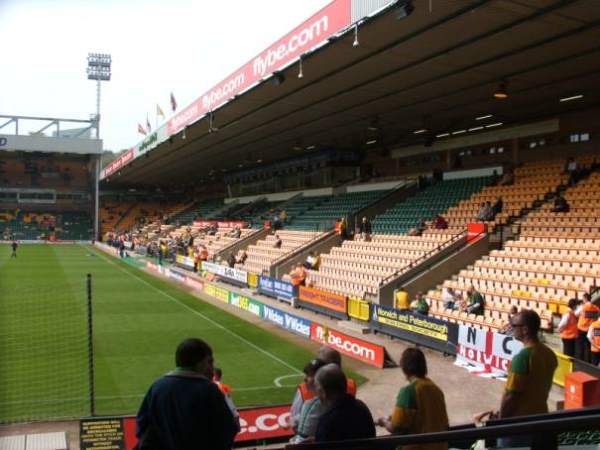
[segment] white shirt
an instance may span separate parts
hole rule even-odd
[[[451,302],[455,302],[457,300],[456,299],[455,295],[451,294],[446,287],[443,291],[442,294],[442,300],[444,304],[445,305],[446,305]]]

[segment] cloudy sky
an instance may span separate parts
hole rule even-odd
[[[96,93],[95,82],[86,80],[87,52],[111,53],[113,60],[112,80],[102,85],[101,132],[105,148],[115,151],[132,146],[142,138],[137,132],[137,123],[145,123],[147,113],[154,128],[157,101],[168,116],[170,91],[174,91],[179,107],[184,107],[331,1],[329,0],[218,0],[0,0],[0,40],[2,47],[0,78],[0,114],[88,119],[95,111]]]

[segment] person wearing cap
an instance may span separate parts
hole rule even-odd
[[[323,412],[323,409],[319,398],[316,394],[315,377],[318,370],[327,364],[323,360],[316,358],[307,363],[303,370],[304,374],[304,383],[300,386],[305,391],[304,396],[311,398],[303,403],[296,429],[296,434],[290,440],[290,444],[297,444],[314,438],[319,418]]]
[[[306,383],[302,383],[297,387],[290,411],[290,424],[293,428],[297,428],[304,403],[306,402],[315,396],[314,392],[310,391],[306,385]],[[341,355],[337,350],[323,345],[317,352],[317,358],[327,364],[335,364],[341,368],[342,366]],[[353,396],[356,396],[357,386],[355,380],[347,377],[347,393]]]

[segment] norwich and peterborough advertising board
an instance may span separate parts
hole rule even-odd
[[[448,322],[409,312],[373,304],[371,315],[371,327],[378,331],[412,341],[418,343],[446,352],[454,353],[457,340],[457,325]]]

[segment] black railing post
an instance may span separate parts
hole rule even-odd
[[[92,302],[92,276],[89,272],[86,277],[87,291],[87,308],[88,330],[88,368],[89,390],[90,413],[91,417],[96,415],[95,400],[94,368],[94,359],[93,336],[93,325]]]

